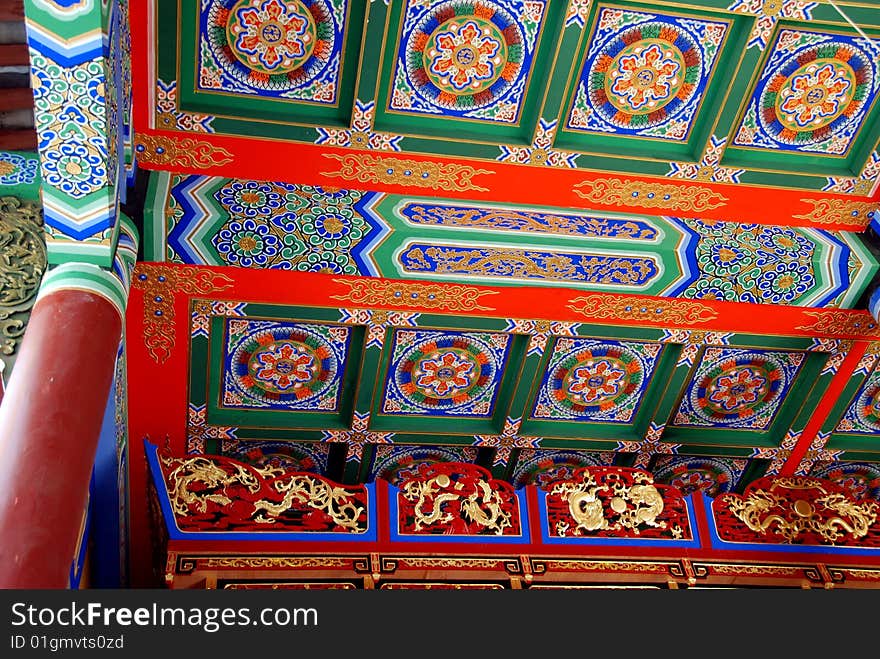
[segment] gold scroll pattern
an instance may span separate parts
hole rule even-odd
[[[340,155],[334,154],[322,154],[327,158],[334,159],[340,163],[339,169],[331,172],[321,172],[322,176],[339,178],[360,183],[409,186],[448,191],[488,191],[488,188],[482,187],[471,181],[475,176],[495,174],[490,170],[478,169],[464,165],[378,156],[365,153]]]
[[[234,157],[231,153],[206,141],[187,137],[181,138],[163,135],[141,135],[136,138],[135,149],[138,161],[143,163],[164,166],[196,168],[201,169],[220,166],[233,162]]]
[[[333,279],[334,283],[346,285],[351,289],[345,294],[331,296],[335,299],[348,301],[360,305],[370,306],[381,305],[401,307],[411,307],[452,311],[494,310],[494,308],[481,305],[479,301],[482,296],[496,294],[496,291],[482,290],[471,286],[453,285],[421,284],[371,279],[354,281],[343,279]]]
[[[797,326],[798,329],[819,333],[829,336],[848,335],[863,337],[869,337],[880,336],[880,328],[877,323],[867,311],[860,312],[847,310],[823,310],[819,311],[805,311],[804,315],[814,318],[813,322]]]
[[[145,345],[150,355],[156,363],[161,364],[167,360],[174,348],[176,327],[174,303],[176,293],[192,294],[209,294],[226,289],[233,284],[233,280],[222,274],[191,266],[171,267],[159,264],[151,264],[137,263],[131,287],[144,291],[144,302],[143,333]]]
[[[693,185],[679,185],[651,183],[628,179],[605,179],[601,178],[582,182],[573,186],[573,193],[594,203],[617,206],[637,206],[680,210],[685,211],[703,211],[725,206],[728,199],[710,188]]]
[[[794,543],[807,534],[814,534],[827,543],[835,543],[841,540],[855,541],[866,536],[877,519],[880,503],[873,501],[856,502],[840,492],[828,492],[820,480],[806,477],[776,478],[768,489],[759,487],[751,490],[743,497],[733,496],[725,498],[724,502],[731,513],[751,530],[760,534],[771,533],[780,537],[787,543]],[[798,495],[804,491],[822,494],[817,497],[808,499],[806,495]]]
[[[870,212],[880,209],[878,202],[857,202],[841,199],[813,199],[803,198],[802,202],[810,204],[814,207],[805,214],[796,215],[792,217],[808,220],[820,224],[843,224],[855,229],[862,229],[868,226],[871,220]]]
[[[616,319],[687,324],[709,322],[717,317],[717,312],[710,306],[693,301],[640,298],[628,296],[599,294],[592,294],[571,299],[568,308],[578,313],[591,318]]]

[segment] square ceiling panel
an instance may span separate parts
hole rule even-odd
[[[836,427],[834,431],[857,434],[878,436],[880,432],[880,369],[875,368],[869,377],[865,378],[863,385],[859,388]]]
[[[492,418],[512,339],[510,334],[492,333],[410,330],[398,330],[394,332],[393,345],[379,413],[389,415],[420,415],[438,417]]]
[[[591,13],[579,51],[573,83],[567,83],[568,92],[560,116],[561,131],[556,141],[556,146],[587,152],[613,151],[641,156],[651,152],[678,158],[695,157],[702,149],[730,80],[727,53],[744,38],[744,18],[727,14],[664,8],[599,4]],[[563,67],[558,67],[556,76],[564,75]]]
[[[313,324],[265,321],[245,319],[226,319],[223,371],[223,396],[219,406],[228,408],[329,411],[338,411],[340,400],[341,369],[346,360],[351,334],[350,327]]]
[[[270,427],[317,428],[338,426],[347,421],[353,398],[352,384],[363,343],[363,329],[340,324],[281,319],[227,316],[215,316],[210,319],[209,353],[206,357],[207,377],[207,419],[208,423],[236,427]]]
[[[394,83],[388,106],[390,111],[450,116],[493,122],[516,123],[519,118],[531,73],[538,39],[548,3],[544,1],[522,2],[501,1],[494,5],[444,2],[428,7],[417,0],[408,0],[404,9],[393,76]]]
[[[544,374],[532,413],[532,418],[539,419],[575,420],[603,423],[630,423],[637,411],[652,375],[662,348],[661,344],[583,339],[558,338],[550,362]]]
[[[749,93],[745,110],[732,135],[732,141],[725,157],[726,162],[748,164],[762,157],[780,167],[810,165],[810,156],[823,156],[827,162],[824,167],[858,171],[869,147],[874,145],[880,132],[877,98],[880,87],[877,46],[856,33],[833,29],[797,29],[785,27],[777,31],[765,54],[765,58]]]
[[[655,12],[640,12],[611,7],[600,7],[588,41],[585,59],[581,68],[574,98],[565,127],[590,133],[641,136],[673,141],[686,141],[709,84],[730,26],[730,20],[712,20]]]
[[[543,91],[542,73],[548,65],[553,40],[548,37],[564,8],[543,0],[498,0],[491,2],[464,0],[459,2],[408,0],[401,7],[393,6],[390,13],[383,60],[380,71],[376,126],[391,133],[439,136],[452,135],[459,130],[472,131],[483,140],[490,135],[527,139],[537,121],[535,112]]]
[[[231,115],[284,122],[348,122],[361,29],[348,29],[362,24],[363,10],[347,0],[205,0],[199,3],[180,3],[180,34],[196,36],[181,40],[178,67],[180,109],[218,116]]]
[[[764,430],[770,426],[776,413],[788,394],[805,360],[806,353],[722,348],[707,348],[685,392],[672,425],[686,427],[719,427]]]

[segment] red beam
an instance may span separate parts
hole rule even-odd
[[[780,475],[787,476],[794,474],[819,431],[823,426],[870,344],[866,341],[856,341],[830,382],[822,399],[804,429],[794,448],[780,471]]]
[[[20,21],[24,20],[24,5],[23,0],[0,0],[0,21]]]
[[[34,105],[34,98],[32,90],[28,87],[17,87],[15,88],[9,88],[2,90],[2,101],[0,101],[0,106],[5,111],[24,109],[32,109]]]
[[[37,151],[37,135],[34,129],[0,129],[0,150],[11,151]]]
[[[0,44],[0,66],[29,66],[30,62],[28,48],[27,44]]]

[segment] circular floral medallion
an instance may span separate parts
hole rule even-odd
[[[785,384],[785,373],[779,366],[765,356],[749,353],[745,353],[725,359],[708,370],[691,391],[691,402],[697,414],[711,421],[731,421],[752,417],[766,410],[775,400]]]
[[[410,348],[400,360],[395,377],[400,392],[416,407],[449,411],[471,406],[485,395],[493,384],[497,369],[489,347],[471,336],[458,335],[453,337],[442,337],[421,342]]]
[[[552,364],[545,388],[550,405],[565,417],[589,415],[610,410],[622,405],[630,395],[637,391],[645,375],[644,365],[638,355],[630,349],[621,345],[602,344],[597,342],[579,345],[559,358]]]
[[[880,467],[873,463],[831,463],[809,474],[814,477],[828,479],[848,490],[854,498],[858,500],[867,498],[880,500]]]
[[[876,431],[880,431],[880,382],[865,389],[858,398],[856,406],[856,414],[859,421],[866,426]]]
[[[256,88],[283,91],[304,86],[321,72],[331,57],[336,30],[333,14],[326,0],[215,0],[209,9],[207,39],[216,58],[226,72],[240,82]]]
[[[676,114],[691,100],[697,88],[703,65],[699,47],[688,33],[674,25],[666,23],[647,23],[622,32],[611,39],[593,59],[589,72],[589,99],[594,109],[609,123],[624,128],[647,128],[663,123]]]
[[[250,396],[264,402],[282,402],[295,401],[301,404],[318,397],[335,381],[339,366],[337,359],[327,340],[316,332],[301,326],[296,328],[276,328],[257,332],[241,342],[234,352],[231,361],[235,386]]]
[[[491,2],[469,3],[442,3],[428,11],[410,32],[406,44],[406,64],[408,77],[418,94],[433,105],[456,110],[471,110],[492,104],[508,91],[521,74],[524,57],[523,34],[515,19],[505,10]]]
[[[834,136],[862,114],[872,81],[871,66],[863,53],[848,43],[829,42],[800,50],[786,59],[768,79],[761,94],[759,115],[762,126],[773,139],[780,143],[798,146],[818,143]]]

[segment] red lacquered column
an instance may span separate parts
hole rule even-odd
[[[41,297],[34,306],[0,409],[0,588],[66,588],[80,530],[96,448],[109,393],[122,326],[120,311],[106,298],[84,290],[60,289]]]

